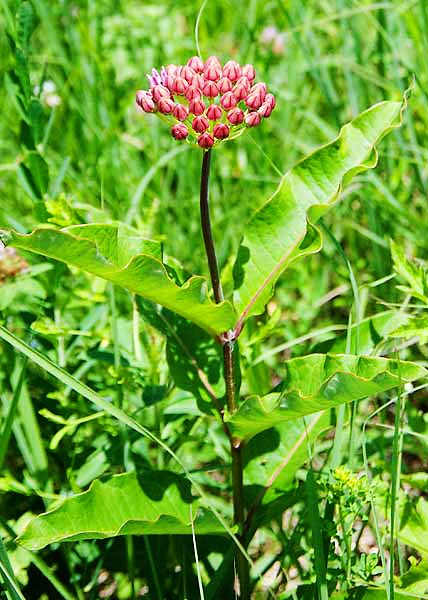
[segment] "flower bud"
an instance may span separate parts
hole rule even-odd
[[[245,99],[249,91],[250,87],[250,83],[246,77],[242,77],[240,78],[239,78],[233,89],[233,92],[238,101],[243,100]]]
[[[176,119],[180,121],[183,121],[188,117],[189,113],[189,109],[187,106],[180,104],[176,104],[173,111],[173,115]]]
[[[158,108],[161,113],[166,114],[172,113],[175,105],[173,100],[170,98],[163,97],[159,100],[158,104]]]
[[[250,91],[249,89],[249,94],[256,93],[258,93],[262,99],[263,102],[264,100],[266,95],[267,89],[267,85],[263,82],[259,82],[251,87]]]
[[[217,96],[218,94],[218,88],[216,84],[212,81],[208,80],[203,84],[202,91],[204,96],[213,98]]]
[[[147,73],[147,78],[150,84],[151,89],[152,88],[156,85],[158,85],[162,83],[161,77],[158,71],[154,68],[153,68],[150,76]]]
[[[173,92],[173,88],[175,81],[176,78],[174,74],[170,73],[167,74],[166,83],[166,87],[172,92]]]
[[[205,132],[201,134],[198,138],[198,143],[201,148],[208,149],[212,147],[214,143],[214,139],[210,134]]]
[[[226,124],[220,123],[219,123],[214,126],[213,133],[214,137],[218,138],[219,139],[224,139],[228,137],[229,135],[229,128]]]
[[[223,77],[227,77],[233,82],[237,81],[241,76],[242,75],[242,71],[240,65],[235,61],[231,60],[226,63],[223,68]]]
[[[172,91],[177,94],[181,95],[185,93],[189,86],[188,82],[183,77],[177,76],[174,81],[172,85]]]
[[[213,55],[207,58],[204,66],[208,66],[214,65],[220,68],[221,70],[221,64],[217,56]]]
[[[200,74],[195,73],[190,84],[190,85],[199,89],[201,89],[203,85],[204,81],[203,76]]]
[[[190,66],[186,65],[182,68],[180,75],[190,84],[192,83],[193,78],[196,74],[196,73]]]
[[[161,81],[163,86],[166,86],[168,77],[168,73],[164,66],[163,67],[162,65],[160,74],[161,78]]]
[[[208,108],[206,112],[206,115],[208,119],[214,121],[219,120],[222,116],[223,113],[221,107],[215,104],[211,104]]]
[[[264,100],[264,103],[270,104],[270,106],[272,107],[272,111],[274,107],[275,109],[276,104],[276,100],[274,95],[270,93],[267,93]]]
[[[220,100],[221,106],[227,111],[233,108],[237,105],[237,101],[236,97],[233,92],[229,91],[222,96]]]
[[[245,122],[248,127],[255,127],[259,125],[261,121],[261,115],[257,112],[249,112],[245,117]]]
[[[136,92],[136,105],[146,112],[154,112],[155,108],[155,104],[150,93],[146,91],[140,90]]]
[[[192,127],[196,133],[204,133],[209,127],[209,123],[208,119],[204,116],[197,116],[193,119],[192,123]]]
[[[155,85],[152,89],[152,93],[153,99],[155,102],[159,102],[159,100],[163,97],[170,97],[170,92],[167,88],[162,85],[157,84],[159,85]]]
[[[248,95],[245,101],[246,105],[251,109],[256,110],[262,105],[264,98],[265,94],[261,89],[254,91],[249,94]]]
[[[251,83],[255,80],[256,74],[255,70],[253,65],[249,64],[247,64],[242,67],[242,75],[246,77],[249,81]]]
[[[237,80],[236,85],[238,85],[240,84],[244,86],[248,93],[250,90],[251,86],[250,82],[247,77],[243,76]]]
[[[200,98],[196,98],[192,100],[191,100],[189,104],[189,112],[197,116],[202,115],[204,112],[206,107],[204,101]]]
[[[181,140],[186,138],[188,135],[188,128],[183,123],[179,123],[174,125],[171,129],[172,136],[177,140]]]
[[[217,83],[217,85],[220,94],[224,94],[232,90],[233,85],[232,84],[231,80],[228,78],[223,76]]]
[[[205,64],[203,74],[205,79],[208,80],[212,81],[216,81],[221,77],[222,73],[221,66],[213,62],[209,64]]]
[[[273,110],[272,105],[267,102],[264,102],[258,110],[257,112],[261,115],[261,117],[267,118],[271,115],[272,111]]]
[[[199,56],[193,56],[188,60],[187,65],[193,69],[196,73],[200,73],[203,72],[204,66],[204,64],[202,60]]]
[[[227,114],[227,118],[232,125],[238,125],[242,123],[244,119],[244,112],[238,107],[231,109]]]
[[[191,100],[196,99],[200,99],[202,94],[199,88],[192,85],[190,85],[186,91],[185,94],[186,99],[190,102]]]

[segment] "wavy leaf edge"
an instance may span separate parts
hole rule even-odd
[[[239,331],[248,317],[258,315],[260,311],[249,314],[260,296],[270,284],[273,289],[277,281],[274,277],[282,275],[287,260],[291,258],[287,266],[303,256],[319,252],[323,245],[323,237],[320,231],[315,225],[311,218],[318,210],[321,217],[339,198],[348,180],[358,173],[375,168],[378,163],[379,155],[376,147],[389,132],[402,125],[404,112],[408,105],[408,100],[412,90],[412,85],[404,93],[401,102],[395,101],[396,104],[401,106],[398,115],[394,117],[390,126],[386,128],[373,144],[366,160],[348,170],[343,176],[335,192],[322,204],[316,203],[310,206],[305,215],[305,223],[301,234],[292,248],[284,254],[281,260],[269,275],[269,280],[265,279],[263,286],[258,289],[256,293],[243,309],[239,313],[236,327]],[[255,210],[248,221],[247,226],[263,210],[267,207],[280,192],[286,180],[293,172],[297,168],[317,153],[339,141],[347,130],[353,127],[354,122],[379,107],[394,103],[394,101],[381,101],[373,105],[361,113],[354,119],[341,127],[336,137],[315,149],[292,166],[282,177],[275,191],[264,203]],[[292,254],[297,250],[304,240],[308,231],[309,227],[313,227],[319,237],[319,244],[311,251],[298,255],[293,259]],[[245,241],[245,231],[240,244]],[[239,260],[237,255],[235,263]]]
[[[147,253],[139,253],[133,256],[123,267],[119,267],[112,262],[103,254],[99,250],[98,244],[91,239],[86,237],[73,235],[69,230],[75,227],[80,229],[86,225],[91,226],[99,225],[104,227],[114,225],[111,223],[92,223],[90,224],[75,225],[65,228],[58,228],[47,226],[37,228],[30,233],[24,234],[11,230],[0,230],[0,239],[4,244],[13,246],[13,239],[24,239],[28,240],[35,239],[41,232],[48,231],[53,231],[57,234],[72,238],[77,241],[84,241],[92,245],[97,252],[99,256],[105,260],[107,264],[115,268],[118,274],[123,274],[135,264],[140,258],[147,258],[157,263],[168,281],[179,290],[186,291],[192,288],[199,290],[201,300],[199,304],[213,309],[213,310],[225,308],[231,310],[231,315],[235,318],[236,314],[232,304],[226,300],[221,303],[216,304],[208,297],[208,281],[205,276],[197,275],[191,275],[182,285],[178,285],[169,275],[164,263],[155,256]],[[56,257],[38,251],[34,253],[69,264]],[[217,335],[224,332],[212,329],[208,332]],[[147,241],[156,243],[156,240],[141,237]],[[178,312],[173,307],[164,305],[174,312]],[[103,277],[85,269],[85,271],[93,274],[98,277]],[[234,319],[230,321],[230,327],[233,327]],[[132,292],[131,287],[126,288]],[[205,326],[204,329],[208,330]]]
[[[281,408],[281,400],[287,396],[296,395],[299,400],[303,401],[312,399],[314,395],[308,395],[302,394],[300,389],[296,387],[292,387],[280,392],[271,392],[263,396],[257,395],[250,395],[241,403],[237,411],[232,414],[225,410],[225,422],[232,424],[237,417],[241,417],[247,408],[256,403],[264,415],[268,416],[276,410]],[[403,365],[403,367],[411,367],[419,370],[421,374],[411,380],[420,379],[428,375],[428,370],[421,366],[413,362],[374,356],[361,356],[355,355],[358,362],[369,359],[375,359],[378,364],[384,363],[385,368],[371,378],[365,377],[350,370],[338,369],[320,381],[318,388],[319,390],[328,385],[333,378],[339,375],[350,375],[363,382],[368,384],[383,374],[388,373],[393,377],[400,381],[400,375],[392,372],[388,367],[392,364]],[[291,359],[286,362],[303,362],[309,358],[324,357],[325,360],[329,358],[337,359],[348,358],[353,355],[345,354],[326,354],[317,353]],[[404,382],[410,381],[407,377],[402,377]],[[304,416],[317,413],[319,411],[314,411]],[[319,410],[326,410],[323,406]]]
[[[86,539],[103,539],[120,536],[130,524],[142,522],[152,525],[160,522],[164,519],[170,522],[175,522],[185,527],[189,527],[189,535],[191,532],[192,522],[194,526],[198,518],[206,511],[206,507],[202,505],[201,499],[197,497],[193,497],[191,503],[188,503],[189,509],[189,521],[183,521],[176,516],[167,514],[160,514],[156,519],[133,519],[129,518],[124,520],[120,527],[116,529],[106,530],[100,534],[100,531],[88,529],[80,532],[75,532],[69,535],[63,535],[51,536],[48,541],[43,540],[42,543],[36,544],[25,543],[28,536],[28,530],[36,523],[55,513],[63,508],[68,501],[89,496],[95,491],[100,490],[113,481],[117,482],[121,478],[129,478],[130,475],[136,475],[136,472],[127,472],[115,475],[105,482],[103,482],[97,479],[92,482],[87,490],[61,499],[54,503],[53,507],[31,519],[22,533],[17,537],[15,541],[22,546],[32,550],[38,550],[50,544],[62,542],[73,541],[80,538],[84,535]],[[192,512],[193,519],[190,519],[190,508]]]

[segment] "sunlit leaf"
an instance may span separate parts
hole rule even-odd
[[[252,396],[243,402],[236,413],[226,417],[235,435],[248,440],[259,432],[286,421],[290,421],[313,413],[384,392],[403,383],[424,377],[428,373],[425,369],[413,363],[374,357],[347,355],[315,354],[293,359],[285,362],[285,375],[281,392],[272,393],[264,397]]]
[[[428,316],[421,316],[419,317],[408,317],[408,322],[398,327],[391,332],[389,336],[393,338],[401,337],[406,339],[414,337],[419,337],[422,343],[426,343],[428,339]]]
[[[428,561],[422,561],[418,564],[415,564],[407,571],[402,575],[400,583],[401,583],[400,587],[404,590],[413,594],[428,594]]]
[[[108,224],[80,225],[61,229],[41,228],[26,236],[13,231],[5,235],[5,241],[11,245],[61,261],[113,282],[151,301],[162,305],[186,318],[212,334],[219,334],[232,327],[236,319],[232,306],[227,301],[216,306],[208,297],[207,282],[204,277],[194,276],[181,285],[176,283],[167,267],[161,262],[161,247],[159,243],[142,238],[137,231],[125,225]]]
[[[423,555],[428,556],[428,502],[425,498],[420,497],[415,505],[409,503],[405,507],[400,521],[401,525],[399,534],[399,538],[401,542],[417,550]]]
[[[140,474],[128,473],[116,476],[106,482],[94,481],[89,490],[66,499],[57,507],[33,519],[17,541],[30,550],[37,550],[55,542],[105,538],[129,534],[192,534],[191,523],[193,519],[196,533],[224,533],[224,529],[212,513],[201,507],[200,502],[191,495],[190,482],[180,475],[171,472],[159,471],[155,473],[146,471]]]
[[[422,263],[407,257],[403,248],[393,241],[390,243],[394,269],[399,276],[407,285],[405,286],[399,286],[399,288],[417,298],[423,302],[428,302],[428,281],[426,268]]]
[[[401,123],[401,115],[405,102],[382,102],[370,108],[344,127],[337,138],[299,163],[284,176],[277,191],[254,215],[246,227],[234,269],[235,288],[234,301],[239,314],[240,323],[250,316],[261,313],[273,293],[274,286],[280,275],[292,261],[321,249],[322,241],[319,231],[308,223],[317,220],[339,197],[343,187],[358,173],[375,166],[378,160],[375,146],[385,134]]]
[[[351,352],[365,355],[372,354],[374,349],[383,342],[397,329],[406,324],[409,320],[409,314],[398,310],[389,310],[364,319],[360,322],[352,325],[350,329],[348,343],[347,341],[348,335],[336,336],[334,340],[319,344],[315,347],[314,352],[322,351],[336,354],[346,352],[347,343]]]
[[[361,598],[361,600],[389,600],[389,596],[384,589],[369,589],[362,595],[357,595],[356,598]],[[405,592],[402,592],[396,589],[395,592],[395,598],[398,600],[415,600],[415,596],[410,595]]]

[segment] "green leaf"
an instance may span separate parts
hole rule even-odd
[[[428,282],[426,269],[422,263],[407,257],[403,248],[391,240],[390,243],[394,269],[401,279],[405,281],[408,286],[399,286],[400,289],[424,302],[428,302]]]
[[[39,299],[46,299],[46,292],[43,286],[37,281],[28,277],[26,277],[21,279],[0,285],[0,311],[2,311],[14,304],[15,301],[20,310],[21,310],[28,305],[34,304]],[[19,302],[16,302],[18,298]]]
[[[282,391],[270,394],[264,397],[252,396],[242,403],[236,413],[226,416],[234,435],[247,440],[259,432],[272,427],[282,422],[288,421],[326,409],[333,408],[339,405],[381,393],[397,386],[402,382],[411,381],[426,376],[427,370],[413,363],[382,358],[348,355],[313,354],[303,357],[292,359],[285,363],[286,374],[282,386]]]
[[[426,343],[428,339],[428,316],[421,316],[419,317],[408,317],[408,322],[398,327],[392,331],[388,336],[394,338],[400,337],[404,338],[419,337],[422,343]]]
[[[17,46],[15,53],[15,71],[20,87],[22,94],[23,100],[26,107],[31,97],[31,85],[28,66],[28,60],[26,54]]]
[[[41,143],[43,138],[44,120],[44,114],[42,105],[38,99],[33,98],[30,102],[28,110],[28,117],[29,123],[31,127],[31,133],[33,140],[34,145],[37,146],[37,144]]]
[[[5,235],[5,243],[61,261],[113,282],[153,302],[158,303],[186,318],[212,334],[217,335],[231,328],[236,319],[232,306],[227,302],[216,305],[208,298],[207,283],[205,277],[193,276],[182,285],[177,285],[167,268],[161,261],[161,246],[156,242],[142,238],[137,231],[127,226],[114,224],[72,226],[59,230],[47,228],[41,228],[26,236],[13,231]]]
[[[401,481],[408,483],[412,487],[423,492],[428,492],[428,472],[415,472],[408,474],[401,474]]]
[[[239,250],[234,269],[235,288],[234,301],[239,314],[238,324],[242,324],[249,316],[261,313],[273,293],[274,285],[281,274],[292,261],[320,250],[322,245],[321,233],[308,222],[318,220],[339,197],[343,187],[358,173],[375,166],[378,160],[375,146],[386,133],[401,124],[401,115],[406,103],[406,99],[402,102],[383,102],[375,105],[344,126],[336,139],[314,152],[285,174],[276,192],[254,215],[247,226]]]
[[[36,21],[33,8],[30,2],[25,1],[21,3],[18,9],[16,17],[16,33],[17,43],[24,52],[28,52],[29,41],[36,25]]]
[[[417,550],[423,555],[428,556],[428,546],[427,542],[428,534],[428,501],[421,496],[415,505],[408,503],[405,507],[400,521],[401,525],[399,534],[399,538],[401,542]]]
[[[397,310],[392,310],[379,313],[371,317],[363,319],[360,323],[352,325],[349,332],[349,347],[351,352],[357,352],[363,355],[372,354],[376,347],[392,334],[394,331],[407,323],[409,319],[409,314]],[[346,352],[347,340],[347,335],[338,337],[337,335],[334,340],[329,344],[325,343],[329,348],[323,348],[324,344],[319,344],[319,350],[328,351],[329,353],[338,354]],[[318,351],[317,347],[314,351]]]
[[[327,410],[314,415],[305,421],[303,418],[287,423],[280,424],[268,431],[263,431],[252,438],[244,447],[244,483],[246,487],[246,499],[253,495],[256,499],[263,487],[270,484],[270,488],[263,498],[263,502],[267,504],[292,486],[297,470],[304,464],[308,457],[308,440],[312,443],[323,429],[328,427],[330,419]]]
[[[367,589],[363,596],[355,596],[355,598],[361,598],[361,600],[389,600],[389,597],[387,593],[384,589]],[[396,600],[415,600],[415,596],[409,595],[405,592],[401,592],[395,588],[395,596]]]
[[[212,402],[213,398],[221,397],[224,393],[224,386],[221,376],[221,347],[204,331],[192,323],[166,309],[156,306],[152,303],[142,300],[138,302],[142,317],[166,337],[166,356],[170,372],[177,387],[191,392],[198,400],[199,407],[205,411],[212,412],[213,408]]]
[[[34,200],[42,199],[48,188],[49,182],[49,173],[47,164],[41,155],[36,152],[29,152],[24,162],[19,165],[19,174],[21,177],[25,189]]]
[[[98,539],[130,534],[192,534],[191,523],[193,519],[196,534],[224,533],[224,529],[212,514],[201,506],[200,502],[191,495],[190,482],[182,476],[171,472],[159,471],[155,473],[147,471],[138,476],[134,473],[127,473],[116,476],[104,483],[97,480],[93,482],[89,490],[66,499],[57,507],[33,519],[17,541],[29,550],[38,550],[51,543],[84,539]]]
[[[400,583],[401,583],[400,588],[413,594],[428,594],[428,561],[422,561],[418,564],[414,564],[407,572],[402,575]]]

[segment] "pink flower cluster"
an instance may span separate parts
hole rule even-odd
[[[217,56],[211,56],[204,63],[198,56],[194,56],[183,66],[170,65],[158,72],[155,68],[148,77],[151,89],[138,91],[136,95],[136,105],[145,113],[157,113],[172,122],[171,133],[176,140],[190,139],[195,141],[201,148],[208,149],[223,140],[239,136],[246,127],[257,127],[264,118],[268,118],[276,104],[275,96],[268,92],[265,82],[255,83],[255,69],[251,64],[241,65],[232,60],[222,66]]]

